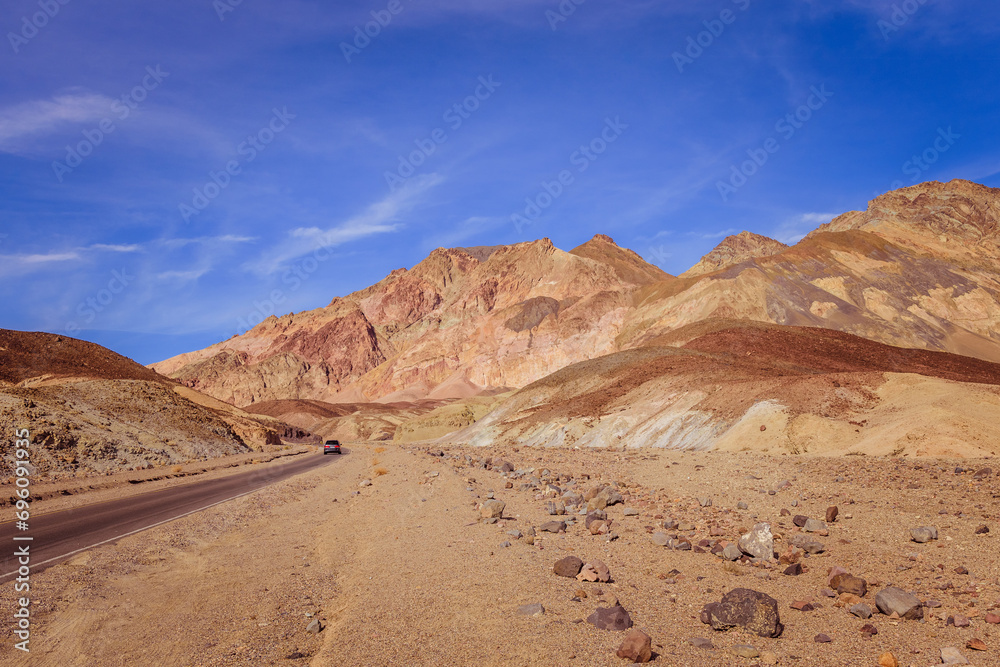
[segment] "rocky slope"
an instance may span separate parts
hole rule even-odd
[[[1000,454],[995,425],[1000,419],[1000,365],[946,353],[891,347],[832,330],[744,323],[736,327],[723,323],[715,330],[695,336],[681,347],[653,346],[629,350],[569,366],[516,392],[475,424],[441,438],[439,442],[485,446],[552,446],[748,450],[793,453],[880,454],[965,457]]]
[[[281,445],[281,437],[305,436],[305,432],[272,419],[254,417],[224,403],[180,385],[128,359],[92,343],[49,334],[0,330],[0,429],[9,434],[22,427],[30,431],[32,444],[31,461],[39,475],[54,478],[81,473],[107,473],[216,457]],[[14,459],[12,438],[0,445],[0,478],[11,474]]]
[[[776,240],[749,232],[745,231],[726,238],[708,254],[703,257],[697,264],[679,276],[683,278],[711,273],[733,265],[752,260],[759,257],[766,257],[786,250],[788,246]]]

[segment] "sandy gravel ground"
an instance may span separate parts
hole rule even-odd
[[[652,636],[658,665],[759,665],[762,660],[736,657],[729,649],[743,643],[774,654],[779,665],[876,665],[881,652],[892,651],[902,665],[940,665],[940,648],[955,646],[975,665],[1000,665],[1000,626],[985,623],[986,614],[1000,604],[1000,568],[995,557],[1000,488],[996,474],[977,481],[972,473],[996,462],[850,457],[767,456],[759,454],[545,450],[445,450],[445,458],[393,445],[355,444],[342,460],[239,499],[84,554],[33,577],[32,653],[27,660],[6,639],[0,649],[0,663],[16,665],[626,665],[614,655],[623,634],[596,629],[582,619],[617,596],[637,626]],[[757,521],[770,521],[781,553],[797,529],[781,509],[821,519],[830,505],[838,505],[841,517],[829,526],[825,554],[802,558],[803,575],[782,575],[783,567],[728,566],[709,552],[675,551],[652,544],[649,533],[669,518],[693,525],[692,539],[733,540]],[[506,533],[549,522],[543,496],[500,474],[477,466],[476,458],[498,455],[518,469],[550,470],[550,481],[565,489],[571,476],[581,492],[598,483],[617,483],[625,502],[607,509],[619,539],[609,542],[586,531],[581,520],[564,534],[539,533],[533,546]],[[868,580],[870,591],[863,600],[874,608],[875,592],[890,584],[914,591],[921,600],[938,600],[923,622],[854,617],[821,592],[834,564]],[[785,631],[779,639],[764,639],[738,631],[716,633],[697,619],[701,608],[734,587],[750,587],[777,598]],[[612,583],[584,583],[552,574],[552,563],[568,554],[604,561],[611,569]],[[491,492],[507,503],[502,520],[492,526],[479,521],[477,506]],[[921,545],[909,540],[909,527],[936,525],[940,539]],[[518,616],[518,605],[541,602],[546,613],[535,617]],[[818,608],[804,613],[788,606],[795,600],[811,601]],[[716,649],[695,648],[691,637],[709,638]],[[947,625],[948,616],[969,617],[969,627]],[[318,635],[306,631],[313,616],[325,626]],[[964,647],[973,637],[985,642],[986,652]],[[879,632],[868,640],[859,630],[870,622]],[[817,633],[830,635],[832,643],[814,643]],[[712,506],[700,507],[697,497],[712,497]],[[638,510],[639,516],[623,516],[626,507]],[[785,479],[790,485],[769,495]]]

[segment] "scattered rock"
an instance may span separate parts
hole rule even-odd
[[[368,479],[364,479],[359,483],[359,487],[367,487],[372,485],[372,481]]]
[[[670,538],[666,533],[662,532],[656,532],[651,535],[651,540],[655,545],[660,546],[666,546],[668,543]]]
[[[826,634],[820,633],[815,636],[813,641],[816,643],[828,643],[832,642],[832,638]]]
[[[699,497],[698,500],[700,507],[708,507],[712,506],[712,499],[709,497]]]
[[[981,525],[974,530],[975,534],[985,534],[990,532],[990,530],[988,526],[984,524]]]
[[[774,548],[774,540],[768,523],[757,523],[751,531],[745,534],[739,539],[738,546],[745,553],[751,556],[757,560],[767,560],[773,558]]]
[[[544,614],[544,608],[542,604],[538,603],[532,604],[520,605],[517,610],[517,614],[523,616],[536,617]]]
[[[742,556],[742,552],[738,546],[733,543],[729,543],[724,548],[722,552],[722,557],[728,561],[736,561]]]
[[[976,638],[972,638],[966,643],[966,648],[973,650],[980,651],[985,651],[989,649],[983,640]]]
[[[576,577],[580,572],[584,564],[582,560],[574,556],[568,556],[554,563],[553,571],[556,575],[571,578]]]
[[[958,628],[969,627],[971,623],[968,617],[960,615],[956,615],[952,616],[949,616],[946,622],[946,625],[952,625]]]
[[[980,480],[985,479],[993,475],[992,469],[988,467],[979,470],[973,475],[974,479]]]
[[[704,649],[711,650],[715,648],[713,643],[709,639],[700,637],[694,637],[688,640],[691,645],[699,648]]]
[[[985,622],[989,624],[1000,624],[1000,615],[992,613],[987,613],[984,618]]]
[[[871,624],[866,624],[860,629],[861,634],[866,635],[868,639],[873,636],[878,634],[877,628]]]
[[[808,519],[804,525],[803,530],[807,532],[818,532],[827,530],[827,526],[825,522],[814,519]]]
[[[608,630],[623,631],[632,627],[632,621],[629,615],[625,609],[619,605],[611,607],[599,607],[586,620],[599,629]]]
[[[928,526],[921,527],[910,529],[911,540],[918,543],[925,543],[938,538],[937,528]]]
[[[809,517],[802,515],[795,515],[792,520],[794,525],[801,528],[809,521]]]
[[[504,502],[499,500],[492,499],[486,501],[483,503],[480,511],[481,517],[485,519],[494,518],[500,518],[506,506]]]
[[[920,601],[916,597],[897,587],[888,587],[876,594],[876,605],[880,612],[886,615],[896,614],[901,618],[912,620],[918,620],[923,618],[923,608]]]
[[[885,652],[880,655],[878,663],[879,667],[900,667],[898,661],[894,655],[890,652]]]
[[[545,532],[556,533],[565,532],[567,526],[565,522],[557,521],[552,521],[542,524],[538,529]]]
[[[850,593],[862,599],[867,593],[867,583],[865,579],[848,574],[841,574],[834,577],[830,583],[836,589],[839,594]]]
[[[736,588],[725,594],[720,602],[707,604],[701,614],[702,622],[710,625],[716,630],[726,630],[737,626],[742,627],[763,637],[779,637],[784,628],[780,621],[777,600],[763,593],[745,588]]]
[[[748,659],[758,658],[760,654],[756,648],[750,645],[742,644],[733,646],[731,650],[736,656]]]
[[[839,513],[839,508],[836,506],[832,506],[827,508],[826,513],[826,522],[831,523],[835,522]]]
[[[850,607],[849,612],[858,617],[858,618],[865,619],[871,618],[873,613],[871,607],[868,605],[861,602]]]
[[[794,601],[790,604],[790,608],[805,612],[814,610],[814,606],[810,603],[806,601]]]
[[[560,501],[547,501],[546,504],[546,512],[550,515],[556,516],[559,515],[566,515],[566,507],[564,503]]]
[[[314,619],[306,626],[306,631],[312,634],[317,634],[321,632],[324,628],[324,627],[319,619]]]
[[[941,663],[947,665],[960,665],[969,664],[968,660],[960,652],[956,647],[945,647],[940,650],[941,658]]]
[[[640,513],[638,509],[632,508],[626,508],[622,511],[624,516],[639,516]]]
[[[739,501],[737,505],[737,509],[741,510],[745,510],[748,509],[748,504],[743,501]]]
[[[803,570],[801,563],[795,563],[786,568],[783,572],[784,575],[794,576],[798,576],[802,574]]]
[[[652,656],[651,643],[651,638],[645,633],[633,627],[628,633],[616,653],[618,657],[629,660],[633,663],[645,663],[649,662]]]

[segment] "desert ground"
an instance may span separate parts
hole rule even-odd
[[[596,609],[620,602],[636,627],[652,637],[653,665],[875,665],[889,652],[905,667],[941,664],[942,649],[955,648],[973,665],[1000,664],[1000,629],[990,611],[1000,606],[1000,567],[995,559],[999,487],[995,460],[871,457],[645,450],[433,448],[357,441],[339,461],[247,496],[87,552],[33,576],[34,622],[30,657],[3,645],[0,662],[13,665],[312,665],[628,665],[616,653],[626,632],[599,629],[586,620]],[[768,639],[744,630],[715,631],[700,621],[701,609],[736,587],[757,590],[776,599],[784,633]],[[546,504],[611,485],[622,499],[606,508],[610,532],[590,534],[582,514],[550,515]],[[713,545],[733,542],[759,522],[769,522],[782,563],[731,562],[710,552]],[[923,604],[923,620],[894,619],[876,610],[875,595],[891,585],[913,592]],[[827,573],[836,565],[866,580],[870,620],[849,613],[856,600],[831,591]],[[588,582],[554,574],[553,564],[568,556],[607,564],[611,582]],[[816,555],[789,548],[806,534],[793,522],[797,514],[824,521],[834,505],[839,516],[807,539],[825,547]],[[938,539],[915,543],[909,528],[935,526]],[[506,504],[495,523],[481,507],[492,496]],[[544,532],[542,525],[571,518],[564,532]],[[658,545],[660,531],[690,550]],[[37,502],[35,511],[55,510],[58,498]],[[784,574],[790,560],[801,564],[801,575]],[[118,492],[136,492],[127,483]]]

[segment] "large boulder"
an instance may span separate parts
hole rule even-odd
[[[710,625],[716,630],[726,630],[736,627],[741,627],[762,637],[779,637],[785,628],[780,621],[777,600],[763,593],[745,588],[737,588],[725,594],[720,602],[707,604],[701,614],[702,622]]]

